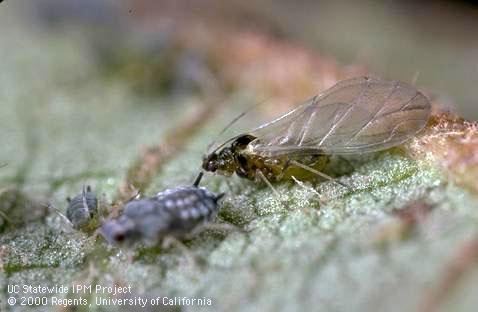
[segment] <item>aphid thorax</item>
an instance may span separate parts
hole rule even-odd
[[[239,176],[254,181],[260,181],[264,177],[273,182],[292,179],[292,176],[311,179],[316,176],[297,166],[291,161],[296,158],[291,155],[280,155],[272,156],[254,150],[254,146],[259,143],[256,137],[248,134],[244,134],[232,140],[231,144],[209,154],[204,156],[202,167],[205,171],[216,172],[223,175],[229,176],[235,173]],[[322,155],[308,155],[300,157],[300,161],[308,166],[317,170],[322,170],[329,161],[329,157]],[[262,175],[263,177],[257,176]]]
[[[212,172],[217,172],[224,175],[231,175],[235,172],[242,176],[247,175],[248,169],[250,166],[250,160],[248,156],[247,149],[249,143],[255,140],[255,137],[250,135],[245,134],[233,139],[231,144],[204,156],[202,166],[204,170]]]

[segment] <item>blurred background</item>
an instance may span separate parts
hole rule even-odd
[[[0,3],[0,20],[2,61],[0,65],[0,138],[4,145],[0,153],[0,164],[9,163],[1,172],[7,177],[0,182],[26,187],[41,194],[52,194],[68,180],[74,185],[88,178],[108,180],[112,193],[134,168],[140,149],[165,141],[167,130],[175,140],[193,118],[203,119],[189,124],[198,126],[175,145],[187,147],[197,165],[191,167],[191,171],[197,170],[206,147],[228,121],[254,103],[267,102],[261,108],[261,121],[267,121],[342,79],[367,74],[413,83],[431,98],[437,107],[456,111],[467,119],[478,120],[478,93],[475,88],[478,77],[478,7],[474,2],[459,1],[270,1],[209,0],[197,1],[117,0],[35,0],[7,0]],[[207,140],[188,140],[200,125],[209,125]],[[236,133],[252,125],[235,126]],[[244,123],[255,118],[243,118]]]
[[[218,79],[220,84],[230,86],[231,78],[217,77],[218,68],[229,62],[218,59],[238,56],[230,37],[238,37],[246,31],[279,40],[337,62],[339,67],[360,66],[363,70],[382,77],[415,83],[446,108],[454,108],[468,119],[478,119],[478,93],[475,88],[478,77],[478,5],[473,1],[293,1],[229,1],[210,0],[202,1],[106,0],[70,0],[6,1],[0,6],[0,21],[2,29],[2,52],[10,54],[20,53],[32,36],[46,44],[39,53],[49,53],[60,35],[74,38],[76,48],[85,49],[87,57],[83,65],[89,67],[63,73],[64,82],[78,82],[90,75],[100,76],[106,79],[125,79],[133,89],[142,95],[152,96],[192,92]],[[257,58],[255,75],[263,75],[264,65],[259,64],[271,57],[277,58],[274,65],[278,67],[292,61],[287,54],[279,51],[272,56],[263,51],[251,53],[246,57]],[[22,59],[19,67],[25,67],[41,76],[41,59]],[[239,45],[254,45],[254,38],[248,38]],[[303,80],[317,78],[310,75],[304,67]],[[11,30],[23,27],[27,32],[13,34]],[[277,69],[270,76],[288,74]],[[313,94],[300,94],[299,98],[307,98]],[[207,55],[212,51],[223,55]],[[236,71],[237,76],[244,74]]]

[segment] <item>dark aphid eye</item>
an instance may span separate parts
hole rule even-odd
[[[117,232],[114,236],[114,240],[118,242],[122,242],[124,241],[126,237],[124,233],[122,232],[118,233]]]
[[[218,158],[216,153],[209,155],[209,156],[206,164],[207,168],[203,168],[209,171],[213,172],[217,170],[217,166]]]
[[[207,170],[208,171],[215,172],[217,169],[217,163],[218,157],[216,153],[214,153],[205,157],[203,163],[203,169]]]
[[[205,168],[207,171],[214,172],[217,170],[217,165],[216,161],[213,161],[211,160],[207,162],[207,168]]]

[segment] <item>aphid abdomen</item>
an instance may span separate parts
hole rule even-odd
[[[197,226],[210,220],[217,214],[218,208],[216,196],[204,188],[190,187],[182,187],[166,193],[158,193],[157,198],[166,213],[167,211],[171,216],[171,222],[168,230],[176,236],[183,236],[191,231]]]
[[[67,208],[66,213],[67,217],[73,225],[73,227],[78,229],[87,226],[97,211],[98,202],[96,193],[92,192],[88,186],[87,190],[71,199]]]
[[[292,176],[302,181],[312,181],[321,178],[314,173],[292,164],[287,166],[283,173],[282,179],[287,180],[292,180]],[[309,167],[318,171],[322,171],[327,166],[330,161],[330,157],[326,155],[309,155],[302,158],[295,159],[305,165]]]
[[[329,162],[330,158],[326,155],[308,155],[300,157],[294,157],[294,155],[284,155],[273,157],[263,156],[258,154],[246,153],[241,154],[244,161],[239,164],[239,169],[235,172],[240,176],[255,181],[261,181],[261,178],[257,176],[257,171],[261,171],[262,175],[272,182],[278,182],[286,180],[292,180],[293,177],[303,180],[314,180],[318,178],[317,175],[300,167],[296,166],[291,163],[291,160],[297,160],[307,166],[319,171],[323,170]]]

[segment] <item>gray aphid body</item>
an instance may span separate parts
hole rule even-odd
[[[69,203],[66,212],[66,216],[70,221],[75,229],[82,229],[87,227],[90,223],[90,222],[97,212],[98,201],[96,193],[91,190],[90,186],[87,186],[86,189],[84,188],[82,193],[76,196],[72,199],[67,199]]]
[[[140,199],[131,201],[125,205],[123,214],[118,219],[109,221],[103,224],[102,229],[102,233],[109,242],[114,243],[118,243],[127,242],[132,243],[139,240],[148,243],[155,243],[167,236],[172,236],[178,238],[183,238],[189,234],[197,227],[209,221],[216,216],[218,209],[218,201],[224,194],[216,195],[204,188],[199,188],[196,183],[194,186],[180,187],[166,190],[151,198]]]

